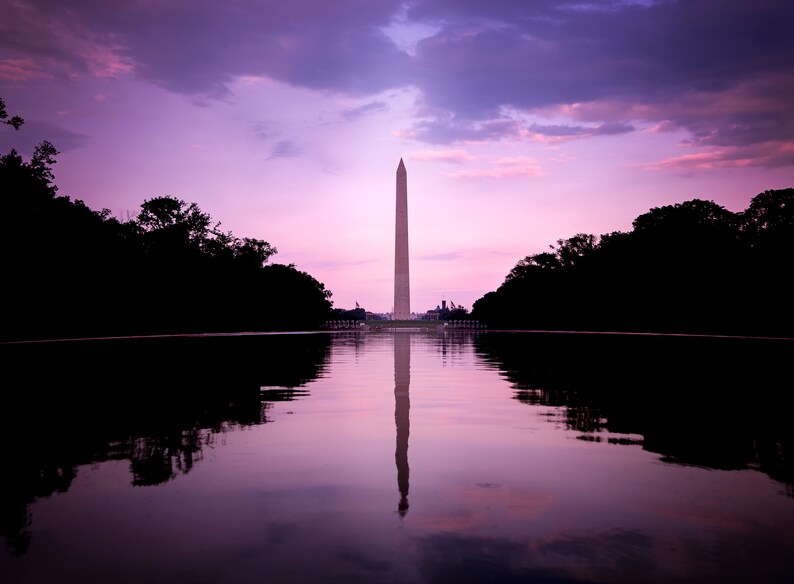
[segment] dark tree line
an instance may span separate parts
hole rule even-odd
[[[308,329],[318,328],[331,314],[330,293],[321,282],[292,265],[266,264],[278,250],[266,241],[253,238],[239,238],[224,230],[196,205],[168,195],[144,200],[138,215],[123,222],[111,216],[110,210],[93,211],[82,201],[58,195],[52,170],[58,151],[47,141],[41,142],[27,162],[14,150],[0,157],[0,204],[4,221],[0,234],[0,269],[3,275],[1,339],[40,338],[112,335]],[[0,99],[0,122],[19,128],[24,122],[18,117],[8,118],[4,103]]]
[[[353,309],[340,309],[342,308],[333,309],[331,318],[335,320],[356,321],[366,321],[366,309],[358,307]]]
[[[634,220],[632,231],[601,235],[579,234],[550,246],[551,251],[530,255],[518,262],[496,291],[489,292],[474,303],[472,316],[492,328],[552,330],[574,330],[794,336],[794,311],[790,282],[794,265],[794,188],[758,193],[743,212],[734,213],[711,201],[697,199],[652,209]]]

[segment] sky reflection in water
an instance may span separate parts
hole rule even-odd
[[[784,372],[791,345],[691,344],[673,349],[659,341],[617,341],[484,333],[402,333],[272,336],[268,338],[119,345],[111,350],[94,345],[29,349],[2,347],[4,362],[11,368],[45,355],[50,367],[38,369],[5,397],[3,420],[9,430],[3,451],[11,481],[2,506],[2,528],[7,544],[0,557],[2,582],[520,582],[790,582],[794,574],[794,500],[784,455],[790,433],[770,380]]]

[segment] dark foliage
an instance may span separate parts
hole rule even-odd
[[[6,108],[4,100],[0,97],[0,123],[12,126],[12,127],[17,130],[23,125],[24,121],[21,117],[17,116],[9,117]]]
[[[365,309],[360,307],[352,309],[334,309],[331,318],[335,320],[348,321],[365,321],[367,318]]]
[[[789,281],[794,258],[794,189],[768,190],[754,197],[746,210],[735,214],[712,202],[698,199],[653,209],[635,219],[632,231],[600,235],[578,234],[568,240],[559,240],[553,251],[531,255],[518,262],[497,290],[486,294],[474,303],[472,316],[492,328],[550,330],[632,331],[678,333],[735,334],[794,336],[794,304],[790,302]]]
[[[145,200],[137,217],[125,222],[114,219],[109,210],[93,211],[81,201],[58,195],[51,170],[58,152],[49,142],[41,143],[28,163],[14,150],[0,158],[0,203],[5,221],[0,234],[0,267],[3,273],[3,310],[0,340],[144,334],[316,329],[329,318],[331,310],[330,293],[318,280],[290,265],[264,265],[277,250],[264,240],[239,238],[223,230],[195,205],[168,195]]]

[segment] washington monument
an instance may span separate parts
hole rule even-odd
[[[410,320],[410,297],[409,274],[407,194],[407,174],[405,166],[401,157],[396,174],[396,220],[395,243],[395,267],[393,320]]]

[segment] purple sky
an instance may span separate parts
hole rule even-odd
[[[34,144],[48,138],[61,152],[55,171],[59,192],[123,218],[136,213],[144,199],[168,194],[195,203],[237,236],[262,238],[279,248],[272,261],[295,264],[331,289],[335,307],[390,311],[393,298],[395,171],[402,156],[408,171],[412,309],[421,312],[447,300],[466,307],[499,284],[518,260],[580,232],[599,234],[630,229],[633,218],[651,208],[701,197],[739,212],[762,190],[794,187],[794,3],[790,0],[420,0],[405,2],[386,0],[127,0],[0,0],[0,92],[10,113],[27,120],[19,132],[0,127],[0,152],[30,153]]]

